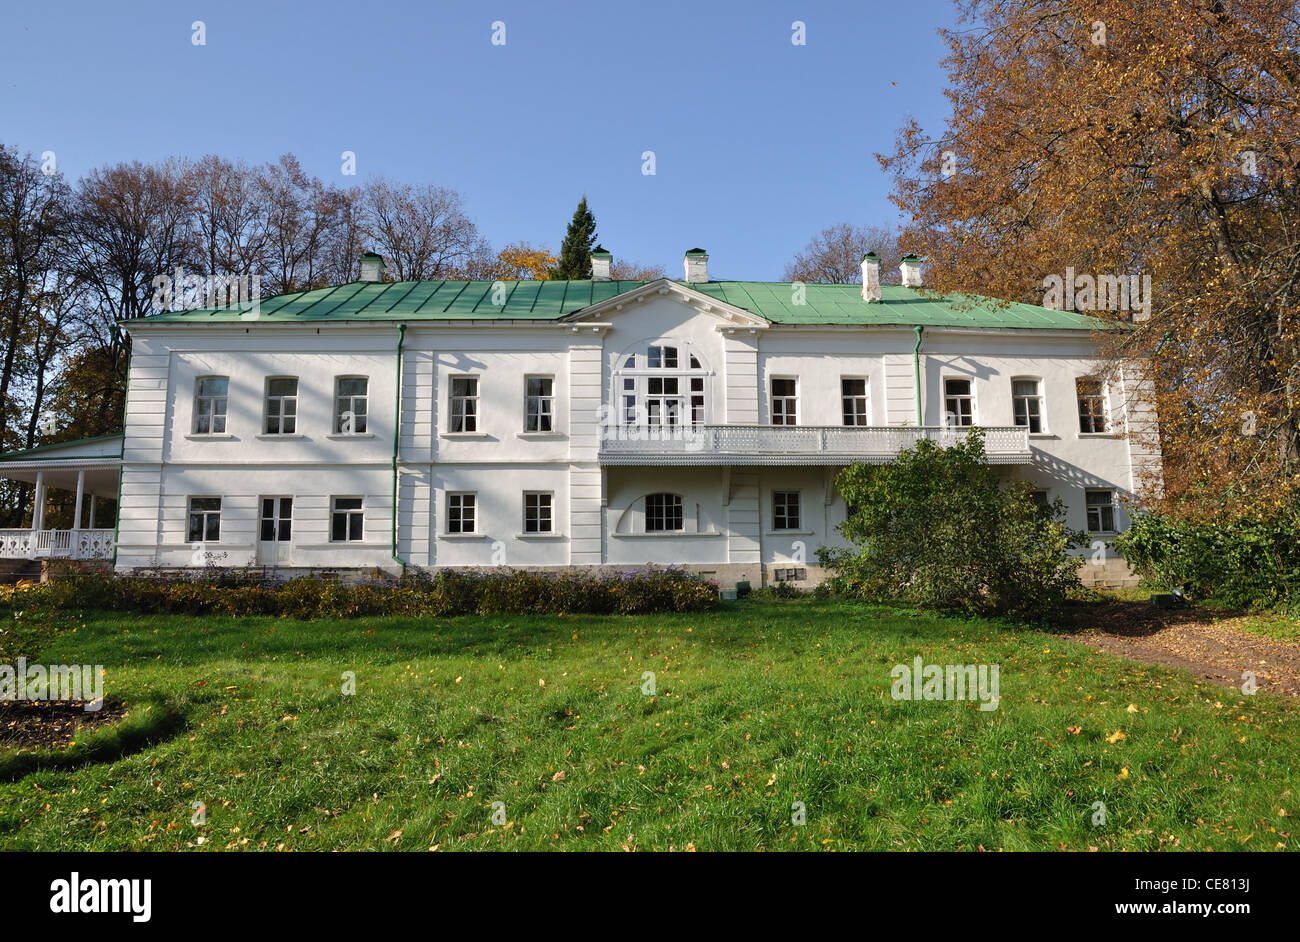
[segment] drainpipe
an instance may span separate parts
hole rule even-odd
[[[916,342],[913,355],[914,361],[914,377],[915,387],[917,427],[923,427],[923,420],[921,378],[919,356],[923,335],[923,326],[917,325],[913,327],[916,335]]]
[[[401,425],[402,365],[404,338],[406,325],[403,323],[398,325],[395,408],[394,413],[394,433],[392,459],[392,503],[391,518],[392,522],[391,551],[392,559],[401,565],[403,576],[408,564],[398,556],[398,459]]]

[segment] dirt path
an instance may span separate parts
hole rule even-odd
[[[1214,684],[1241,689],[1244,671],[1253,671],[1257,689],[1300,697],[1300,645],[1270,639],[1233,628],[1234,619],[1188,609],[1162,610],[1145,603],[1113,603],[1076,610],[1067,631],[1071,638],[1102,651],[1118,654],[1144,663],[1185,669]]]

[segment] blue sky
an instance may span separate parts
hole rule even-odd
[[[662,266],[679,278],[685,248],[708,248],[712,277],[778,280],[785,262],[818,230],[837,221],[885,225],[899,220],[874,154],[891,150],[897,127],[910,115],[937,131],[946,113],[937,28],[955,22],[952,0],[741,2],[559,2],[256,2],[208,0],[111,4],[99,1],[9,5],[4,13],[5,55],[0,58],[0,142],[27,152],[55,151],[59,169],[72,178],[103,163],[214,153],[260,163],[293,151],[309,172],[343,185],[374,175],[451,187],[463,194],[468,212],[494,246],[524,239],[556,250],[574,206],[584,190],[597,217],[600,241],[618,257]],[[341,152],[356,153],[357,176],[342,176]],[[806,23],[806,46],[793,46],[791,23]],[[641,154],[655,151],[656,175],[643,175]],[[205,23],[206,46],[193,45],[191,23]],[[493,21],[505,23],[505,46],[491,44]]]

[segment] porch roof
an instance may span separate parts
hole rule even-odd
[[[0,454],[0,477],[34,484],[39,471],[46,486],[62,489],[75,489],[78,472],[86,471],[86,489],[106,496],[117,487],[117,475],[122,463],[123,433],[118,433],[79,440],[43,445],[28,449]]]

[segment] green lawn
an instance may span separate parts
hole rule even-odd
[[[952,620],[833,602],[745,601],[711,614],[640,617],[471,617],[424,623],[402,618],[332,621],[91,615],[40,654],[43,663],[103,663],[108,695],[174,712],[186,725],[164,740],[117,759],[66,770],[49,768],[0,783],[0,849],[60,850],[177,849],[768,849],[1295,849],[1291,819],[1300,814],[1300,709],[1293,700],[1199,685],[1191,677],[1096,654],[1051,634],[975,620]],[[981,712],[973,702],[892,700],[890,668],[919,654],[927,664],[999,664],[1001,701],[997,711]],[[356,672],[356,695],[342,695],[343,672]],[[206,803],[206,825],[192,824],[193,802]],[[656,695],[642,693],[644,671],[656,674]],[[793,803],[806,806],[806,825],[791,824]],[[1091,824],[1097,800],[1106,804],[1106,824]],[[492,824],[495,801],[507,823]]]

